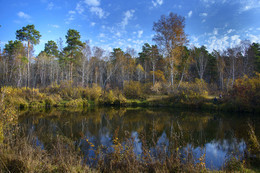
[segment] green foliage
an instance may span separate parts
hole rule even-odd
[[[57,42],[55,42],[51,40],[49,41],[46,43],[45,42],[45,46],[44,51],[50,56],[52,56],[57,57],[59,52],[58,51],[58,47],[56,43]]]
[[[18,54],[24,51],[25,48],[21,41],[16,41],[18,40],[12,41],[13,40],[9,41],[8,40],[8,44],[5,44],[5,46],[4,50],[7,55],[8,53],[8,56],[12,56],[13,55]]]
[[[205,75],[206,77],[206,81],[209,83],[213,83],[218,80],[218,74],[217,63],[217,59],[211,54],[209,54],[208,57],[208,64],[206,68]]]
[[[74,55],[75,55],[76,52],[80,51],[80,47],[81,49],[84,45],[85,44],[81,42],[80,39],[81,36],[80,36],[79,32],[73,29],[69,29],[66,36],[66,40],[67,46],[64,50],[69,52]]]
[[[40,40],[41,36],[39,31],[36,30],[34,25],[27,25],[26,27],[22,27],[22,29],[16,31],[16,37],[17,39],[22,41],[26,41],[32,44],[38,44]]]
[[[255,71],[259,73],[260,73],[260,44],[258,43],[254,43],[250,46],[250,50],[252,50],[254,61],[255,67]]]

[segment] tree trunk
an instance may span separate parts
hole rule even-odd
[[[235,78],[235,57],[232,57],[232,86],[233,86]]]
[[[18,67],[19,67],[19,76],[17,84],[18,89],[20,86],[21,88],[21,79],[22,77],[20,63]]]
[[[28,60],[27,67],[27,86],[29,89],[29,85],[30,73],[30,57],[29,59],[30,55],[29,52],[30,54],[30,43],[28,40],[28,45],[27,56]]]
[[[181,78],[179,82],[178,87],[179,88],[182,82],[184,75],[185,69],[185,65],[182,72]]]
[[[153,62],[153,87],[155,84],[155,62]]]
[[[171,86],[173,86],[174,77],[173,68],[174,64],[173,60],[170,60],[171,76]]]

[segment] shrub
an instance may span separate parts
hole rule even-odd
[[[161,92],[162,88],[162,84],[160,82],[156,82],[152,87],[151,85],[151,90],[157,94],[159,94]]]
[[[249,152],[252,154],[260,154],[260,145],[258,141],[256,134],[255,136],[255,131],[253,127],[249,122],[248,125],[249,129],[248,132],[249,138],[248,142]]]
[[[85,98],[89,98],[87,99],[95,102],[99,102],[98,101],[102,93],[102,89],[99,85],[95,84],[92,84],[94,85],[90,88],[88,87],[82,91],[82,97]]]
[[[86,107],[88,106],[88,101],[85,99],[80,99],[82,98],[78,99],[72,100],[66,103],[65,104],[66,107],[83,107],[81,108]]]
[[[57,106],[58,103],[62,100],[60,96],[61,95],[55,94],[51,95],[50,95],[46,97],[44,101],[45,101],[45,105],[46,107]]]
[[[109,90],[107,93],[106,91],[102,98],[102,100],[103,104],[112,105],[113,105],[116,99],[117,99],[112,90]]]
[[[116,89],[117,90],[112,91],[114,90],[110,90],[106,92],[105,93],[102,97],[102,99],[100,99],[100,104],[111,105],[124,105],[126,103],[126,99],[122,94],[120,90]]]
[[[230,94],[233,99],[233,100],[242,105],[259,105],[260,103],[260,81],[260,73],[256,73],[256,75],[252,78],[248,78],[246,75],[242,78],[236,80],[232,89],[230,92]]]
[[[141,86],[141,83],[138,81],[127,81],[129,82],[124,82],[124,89],[123,87],[124,95],[127,97],[125,98],[134,99],[142,98],[143,94]]]

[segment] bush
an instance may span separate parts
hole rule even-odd
[[[106,105],[113,105],[116,99],[116,97],[113,92],[114,91],[110,90],[107,92],[106,91],[104,95],[103,95],[101,103],[105,104]]]
[[[61,95],[55,94],[51,95],[50,95],[46,97],[44,101],[45,101],[45,106],[48,107],[57,106],[58,103],[62,100],[60,96]]]
[[[99,99],[102,94],[102,89],[99,85],[95,84],[92,84],[94,85],[90,88],[88,87],[82,91],[82,97],[85,98],[89,98],[87,99],[95,102],[98,102]]]
[[[138,99],[143,97],[143,94],[141,84],[139,81],[127,81],[129,82],[124,82],[124,87],[123,92],[124,90],[124,96],[125,94],[126,98],[131,99]]]
[[[246,75],[242,78],[236,80],[232,89],[230,92],[230,94],[234,101],[242,105],[249,105],[247,106],[254,105],[260,105],[260,82],[260,73],[256,73],[256,75],[252,78],[248,78]]]
[[[155,92],[157,94],[161,93],[162,88],[162,84],[159,82],[154,82],[156,83],[152,86],[151,87],[151,91]]]
[[[191,94],[195,93],[199,95],[202,95],[207,96],[208,94],[208,90],[207,83],[203,80],[197,79],[196,77],[195,82],[191,83],[192,82],[182,82],[179,88],[178,87],[178,92],[183,92],[187,94],[191,93]]]
[[[126,103],[126,99],[118,89],[114,90],[115,91],[111,90],[110,90],[106,92],[105,93],[102,98],[99,103],[101,104],[110,105],[124,105]]]
[[[88,106],[88,101],[85,99],[80,99],[82,98],[78,99],[72,100],[66,103],[65,106],[68,107],[78,107],[81,108],[79,107],[83,108]]]

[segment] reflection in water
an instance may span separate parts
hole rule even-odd
[[[118,128],[118,138],[122,144],[126,138],[126,130],[130,135],[134,143],[134,152],[138,155],[142,154],[142,140],[141,136],[145,136],[146,145],[153,151],[159,148],[166,153],[170,150],[170,145],[182,146],[181,151],[185,154],[185,150],[192,149],[195,158],[200,158],[205,152],[206,167],[217,169],[221,168],[232,152],[238,153],[242,155],[246,148],[247,132],[247,120],[254,122],[256,129],[256,135],[258,135],[260,124],[259,118],[247,115],[219,115],[207,113],[185,112],[168,109],[130,109],[122,108],[120,109],[106,108],[83,111],[53,110],[49,112],[29,112],[21,113],[19,122],[25,133],[36,136],[36,144],[46,149],[49,147],[51,139],[55,139],[57,135],[62,136],[74,141],[75,145],[79,147],[87,159],[95,157],[95,150],[98,146],[102,146],[106,147],[106,152],[112,152],[113,137]]]

